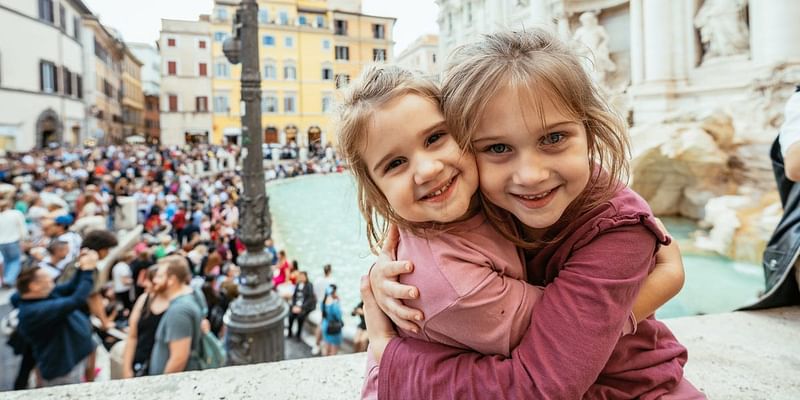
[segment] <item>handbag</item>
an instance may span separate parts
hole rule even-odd
[[[331,335],[336,335],[341,333],[344,323],[339,319],[335,319],[328,321],[328,322],[326,330],[326,334]]]

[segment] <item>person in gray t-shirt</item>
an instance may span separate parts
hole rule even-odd
[[[187,283],[191,275],[188,264],[184,258],[179,256],[169,256],[161,260],[154,280],[154,290],[163,291],[171,301],[157,328],[149,366],[149,375],[167,374],[199,369],[198,362],[191,357],[191,352],[199,347],[202,333],[200,327],[203,316],[201,303],[203,302]]]

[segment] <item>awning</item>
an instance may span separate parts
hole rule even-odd
[[[223,130],[223,135],[226,136],[241,136],[241,128],[237,127],[228,127]]]
[[[144,137],[139,135],[131,135],[125,138],[127,143],[134,144],[141,143],[145,143],[146,141]]]

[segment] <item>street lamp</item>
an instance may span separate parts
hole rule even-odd
[[[271,265],[273,260],[271,254],[264,251],[264,242],[270,235],[270,216],[263,169],[261,119],[261,96],[257,16],[258,8],[256,0],[242,0],[233,22],[233,35],[223,43],[223,52],[232,64],[242,63],[241,86],[241,97],[245,105],[241,119],[241,133],[244,159],[242,173],[244,190],[239,202],[241,213],[239,233],[247,251],[238,257],[237,262],[241,268],[239,297],[231,304],[224,318],[227,327],[228,365],[237,365],[284,360],[284,319],[288,312],[287,304],[273,291]]]

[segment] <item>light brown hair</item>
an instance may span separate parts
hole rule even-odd
[[[586,131],[590,164],[597,167],[585,189],[565,211],[559,222],[549,229],[542,241],[532,243],[525,240],[512,222],[517,222],[511,213],[491,204],[482,196],[483,203],[490,220],[506,237],[522,247],[531,248],[539,247],[545,243],[559,241],[566,233],[566,222],[608,200],[627,180],[629,168],[628,164],[629,144],[626,123],[610,106],[584,68],[582,61],[567,45],[552,34],[542,29],[532,29],[524,31],[506,31],[485,35],[483,40],[456,48],[450,58],[442,84],[442,109],[453,135],[463,148],[471,148],[471,141],[488,103],[497,93],[508,87],[519,90],[521,102],[528,102],[541,113],[543,99],[534,97],[534,93],[545,93],[548,99],[566,115],[582,123]]]
[[[190,282],[191,276],[191,271],[188,262],[184,257],[177,255],[170,255],[159,260],[159,265],[166,265],[166,276],[173,276],[180,282],[187,284]]]
[[[357,184],[357,194],[359,209],[367,224],[367,237],[373,252],[381,245],[388,231],[388,223],[394,223],[402,227],[411,228],[405,220],[395,213],[388,201],[369,174],[369,169],[364,160],[363,153],[367,145],[368,130],[376,110],[390,101],[406,94],[414,94],[431,100],[440,108],[441,100],[438,86],[432,81],[400,67],[391,65],[372,65],[365,68],[359,77],[350,84],[343,92],[335,123],[338,142],[338,150],[348,164]]]

